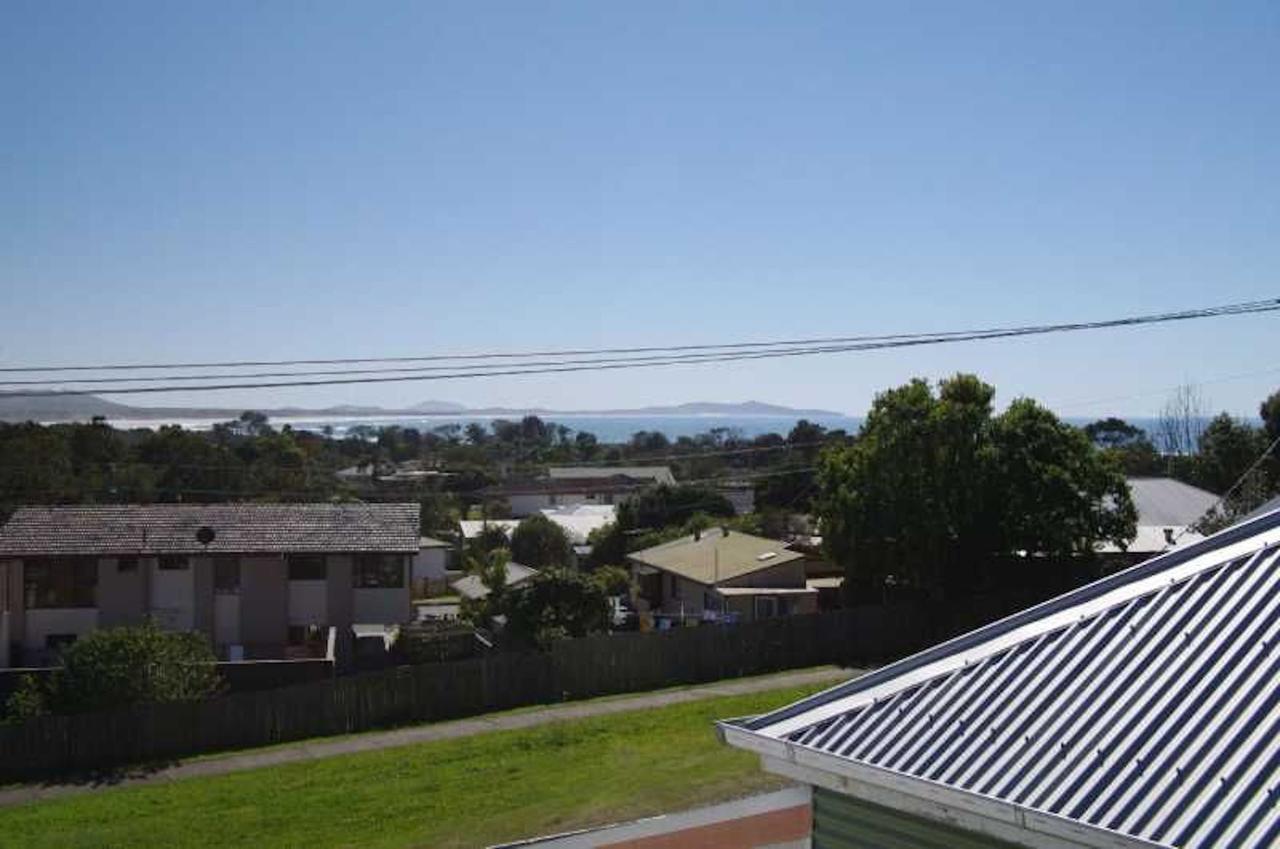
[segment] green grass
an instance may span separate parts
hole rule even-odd
[[[499,732],[179,782],[113,789],[0,811],[0,845],[16,847],[268,847],[394,849],[409,847],[469,847],[676,810],[782,785],[783,781],[760,770],[753,755],[719,745],[711,725],[715,719],[764,712],[822,688],[814,686],[705,700],[651,710],[556,723],[525,730]]]

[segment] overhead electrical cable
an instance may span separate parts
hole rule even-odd
[[[366,370],[350,370],[345,376],[314,380],[276,380],[234,383],[181,383],[156,386],[129,386],[91,390],[98,394],[141,394],[431,381],[611,370],[803,356],[845,352],[867,351],[1111,328],[1137,326],[1231,315],[1254,314],[1280,310],[1280,298],[1192,310],[1095,321],[872,337],[836,337],[824,339],[639,348],[582,350],[523,354],[489,353],[469,355],[437,355],[409,358],[352,358],[337,360],[247,361],[236,363],[208,363],[25,367],[3,367],[0,372],[66,372],[70,371],[296,365],[309,364],[361,363],[532,357],[558,357],[633,352],[671,351],[662,355],[600,359],[518,362],[499,368],[471,365],[454,366],[454,371],[373,376]],[[90,394],[91,389],[59,389],[4,392],[5,397],[41,397]],[[186,374],[170,380],[198,380],[210,378]],[[150,378],[139,378],[125,381],[133,384]],[[88,381],[70,380],[59,383],[83,383]],[[298,372],[280,375],[293,378]]]

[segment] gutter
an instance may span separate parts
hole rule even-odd
[[[1158,843],[1012,803],[1008,801],[842,757],[758,733],[745,726],[753,717],[716,722],[716,736],[724,744],[759,754],[766,770],[912,815],[1038,849],[1173,849],[1172,844]]]

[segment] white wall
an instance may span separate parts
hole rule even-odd
[[[353,624],[396,624],[411,620],[411,606],[410,591],[407,585],[401,588],[375,589],[354,589]]]
[[[328,623],[328,584],[327,580],[290,580],[288,584],[288,608],[290,625],[323,625]]]
[[[194,630],[194,568],[190,560],[186,569],[161,569],[154,559],[151,563],[150,588],[150,613],[162,628],[178,631]]]
[[[98,608],[41,608],[27,610],[26,615],[26,625],[23,643],[24,648],[31,651],[43,651],[46,646],[46,637],[55,634],[73,634],[80,638],[94,630],[98,625]]]

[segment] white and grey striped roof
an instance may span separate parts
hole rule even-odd
[[[1048,817],[1083,834],[1082,844],[1187,847],[1263,847],[1280,845],[1280,512],[1265,515],[768,715],[725,725],[730,743],[758,737],[775,747],[755,749],[836,769],[845,763],[929,792],[940,790],[997,803],[1001,811]]]

